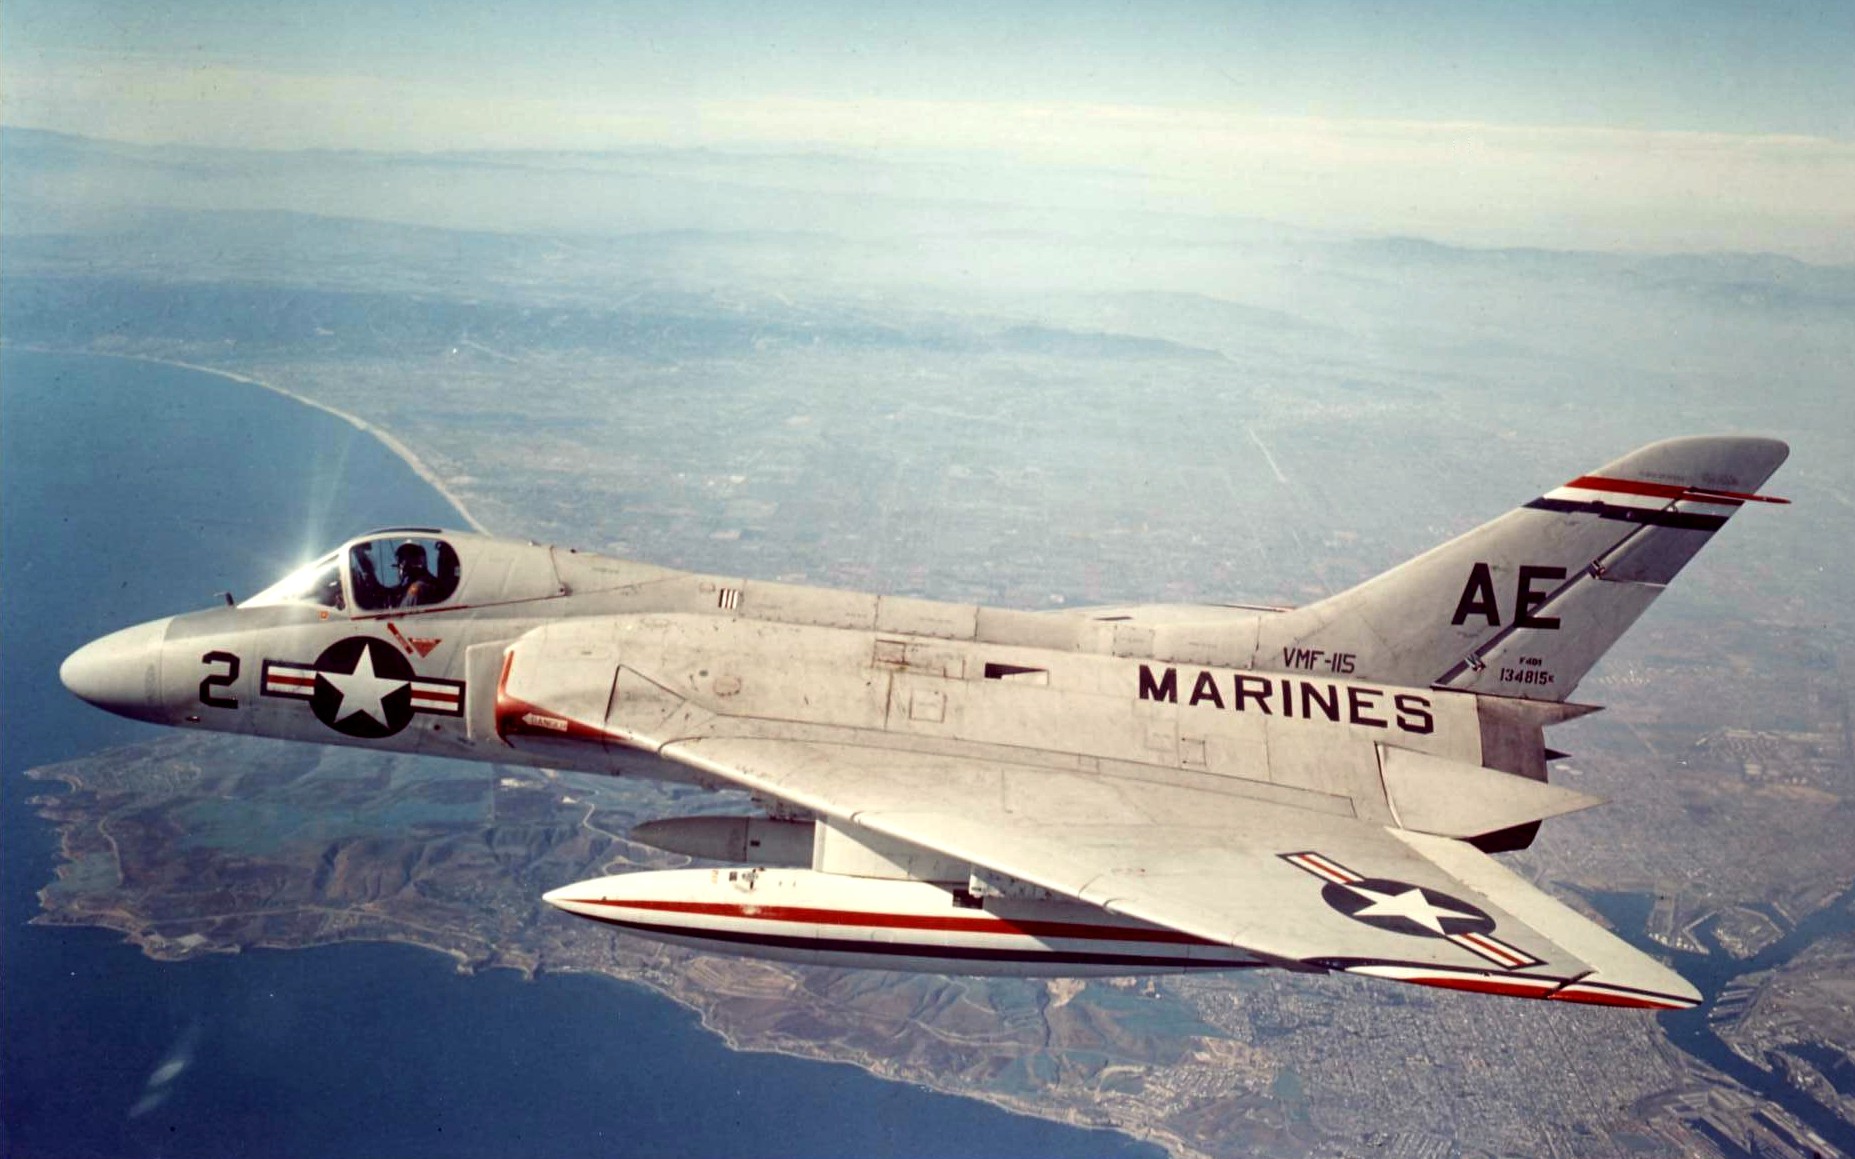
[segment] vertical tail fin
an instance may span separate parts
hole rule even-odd
[[[1786,502],[1755,494],[1789,455],[1785,443],[1761,437],[1684,437],[1650,444],[1346,592],[1259,623],[1257,664],[1291,669],[1344,656],[1357,676],[1392,683],[1447,686],[1467,691],[1537,700],[1561,701],[1728,518],[1747,502]]]

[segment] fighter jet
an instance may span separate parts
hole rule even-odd
[[[87,644],[64,661],[60,677],[76,696],[124,716],[168,725],[747,790],[753,815],[655,820],[633,831],[637,841],[719,865],[632,873],[561,885],[546,902],[627,933],[708,951],[839,966],[964,974],[1111,975],[1268,967],[1361,975],[1458,991],[1652,1010],[1689,1008],[1700,996],[1683,978],[1516,874],[1491,855],[1528,846],[1543,820],[1600,803],[1549,780],[1544,728],[1595,710],[1568,699],[1584,675],[1719,528],[1756,493],[1789,454],[1783,442],[1751,437],[1689,437],[1650,444],[1352,589],[1302,608],[1173,605],[1030,612],[683,572],[569,549],[430,528],[396,527],[356,538],[244,602],[135,625]]]

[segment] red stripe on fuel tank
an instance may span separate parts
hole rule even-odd
[[[1473,975],[1439,975],[1423,977],[1398,977],[1392,980],[1440,988],[1515,997],[1539,998],[1548,997],[1547,990],[1537,983],[1530,985],[1507,981],[1489,976]]]
[[[567,903],[763,921],[1020,936],[1217,946],[1221,944],[1175,931],[1160,929],[1137,929],[1063,922],[1007,919],[1000,917],[943,917],[878,912],[844,911],[809,907],[744,905],[723,903],[590,899],[567,899]]]

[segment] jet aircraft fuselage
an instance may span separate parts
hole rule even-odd
[[[1657,1009],[1693,1004],[1691,986],[1504,870],[1485,854],[1526,846],[1543,819],[1597,803],[1549,782],[1543,728],[1591,710],[1565,699],[1588,668],[1784,458],[1782,443],[1719,437],[1656,443],[1355,589],[1305,609],[1165,606],[1030,612],[682,572],[568,549],[428,528],[389,528],[351,541],[244,603],[171,617],[105,636],[71,655],[60,674],[72,692],[112,712],[165,725],[746,789],[764,814],[670,819],[639,827],[637,840],[730,866],[628,874],[565,886],[547,895],[558,908],[635,933],[710,950],[832,964],[972,972],[1088,974],[1270,966],[1352,972],[1462,990]]]

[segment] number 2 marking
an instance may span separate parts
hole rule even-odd
[[[215,690],[227,690],[238,677],[240,670],[240,658],[235,654],[223,651],[211,651],[202,656],[202,663],[209,665],[226,665],[226,671],[219,673],[209,673],[199,684],[199,697],[201,702],[210,707],[236,709],[239,703],[235,697],[215,695]]]

